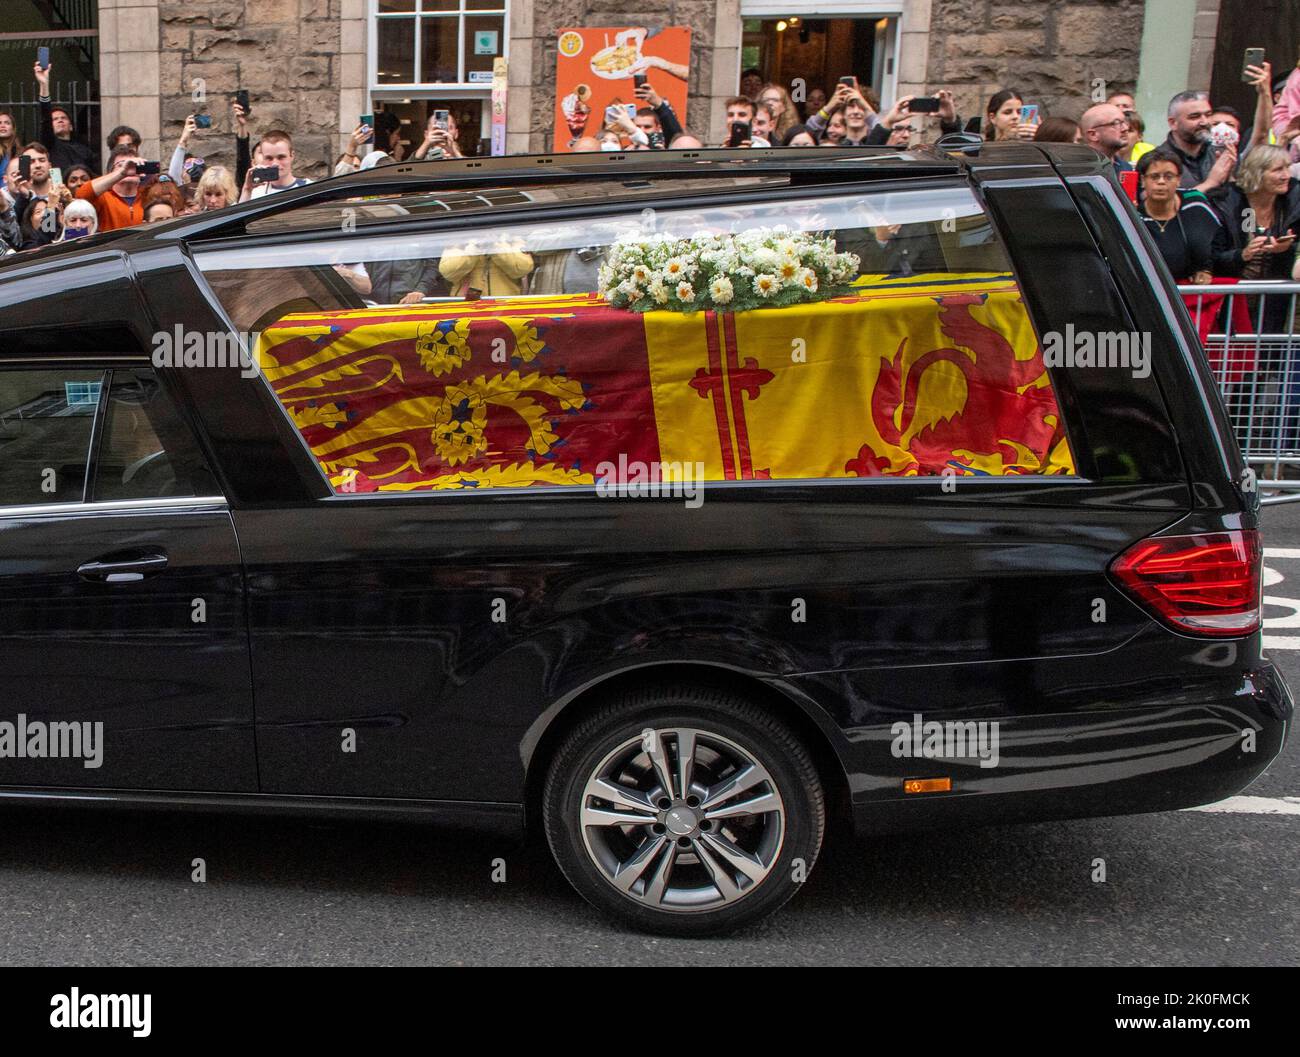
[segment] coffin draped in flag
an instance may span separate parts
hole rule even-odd
[[[816,303],[730,313],[631,312],[611,307],[596,294],[510,298],[287,315],[260,334],[257,359],[275,392],[336,489],[362,491],[592,484],[614,466],[703,465],[703,480],[840,478],[861,476],[1067,474],[1074,468],[1039,344],[1011,275],[864,277],[852,293]]]

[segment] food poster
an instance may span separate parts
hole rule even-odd
[[[682,127],[687,125],[687,76],[690,52],[690,29],[685,27],[648,28],[644,27],[562,28],[558,37],[554,151],[561,153],[571,151],[573,142],[584,136],[597,137],[605,126],[605,109],[612,105],[643,105],[634,94],[634,75],[645,74],[651,87],[670,103]]]

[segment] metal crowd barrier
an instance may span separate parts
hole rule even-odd
[[[1244,456],[1255,473],[1263,504],[1300,501],[1300,337],[1297,304],[1300,282],[1245,281],[1237,283],[1179,287],[1220,389]]]

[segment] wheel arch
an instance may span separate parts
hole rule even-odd
[[[835,729],[828,715],[800,692],[741,670],[707,662],[657,662],[607,674],[576,689],[549,707],[530,728],[521,743],[521,757],[525,771],[524,822],[531,835],[540,831],[542,793],[549,764],[568,732],[604,702],[624,689],[687,684],[712,686],[742,695],[755,702],[773,707],[808,749],[823,785],[828,823],[849,828],[853,825],[848,772],[835,745]]]

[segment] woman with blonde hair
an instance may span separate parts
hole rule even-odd
[[[768,106],[774,117],[775,122],[773,142],[781,141],[792,127],[800,123],[800,117],[789,94],[783,86],[773,83],[768,83],[761,90],[757,102]]]
[[[201,201],[200,210],[207,211],[223,208],[238,203],[239,195],[232,175],[229,170],[222,166],[211,166],[206,169],[198,183],[198,190]]]

